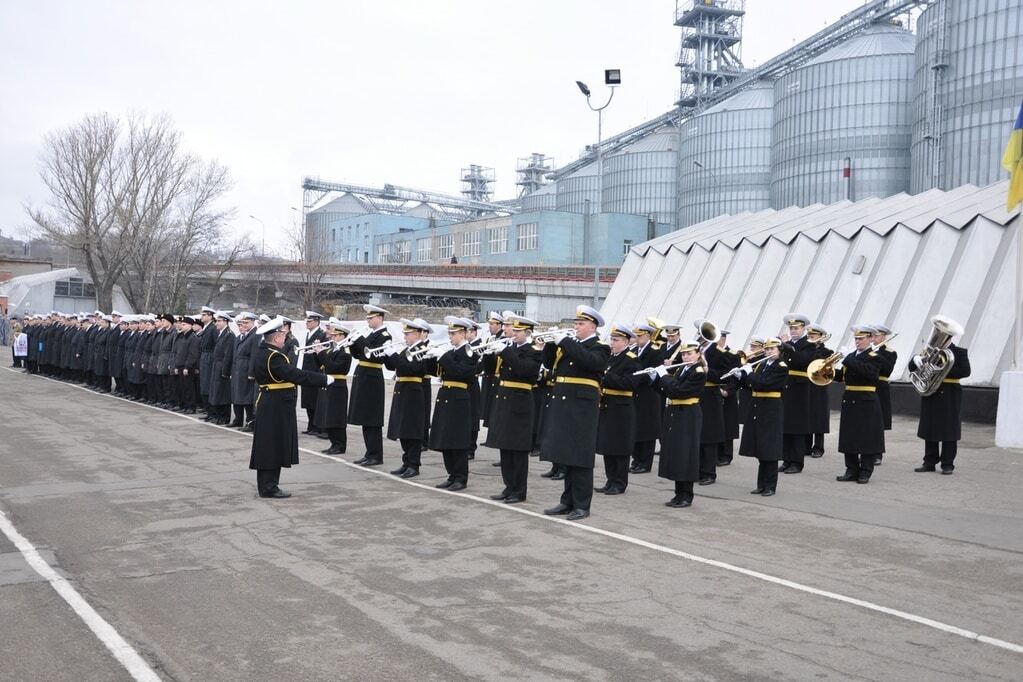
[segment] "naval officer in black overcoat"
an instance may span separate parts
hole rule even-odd
[[[861,484],[869,483],[877,455],[884,451],[883,421],[877,393],[882,358],[872,349],[873,329],[867,325],[857,325],[852,328],[855,344],[855,350],[846,354],[840,367],[835,370],[835,381],[845,381],[845,390],[843,394],[838,449],[844,455],[846,472],[836,478],[840,481],[854,481]]]
[[[430,325],[401,317],[403,344],[388,347],[384,352],[383,361],[386,367],[395,373],[393,392],[387,427],[387,439],[400,441],[402,449],[402,465],[390,473],[403,478],[412,478],[419,475],[421,464],[421,455],[427,435],[426,423],[428,408],[423,395],[429,391],[429,383],[425,382],[428,360],[411,353],[421,347],[423,333],[431,331]]]
[[[636,451],[638,440],[635,435],[637,422],[640,418],[636,401],[640,385],[653,391],[653,400],[648,400],[644,409],[655,412],[659,437],[663,397],[652,384],[657,376],[649,374],[636,375],[643,367],[635,353],[629,350],[629,346],[636,338],[635,331],[629,325],[614,323],[610,330],[610,355],[601,380],[601,395],[596,452],[603,457],[606,483],[594,491],[609,495],[623,494],[628,487],[629,459]],[[660,354],[652,353],[659,363]],[[653,456],[651,440],[650,459]]]
[[[389,311],[375,305],[367,304],[362,306],[366,314],[367,331],[351,343],[350,350],[358,365],[353,373],[348,418],[349,424],[361,426],[365,447],[365,454],[353,463],[365,466],[375,466],[383,463],[384,392],[383,364],[380,359],[367,354],[368,349],[381,348],[391,341],[391,336],[384,323],[384,317]]]

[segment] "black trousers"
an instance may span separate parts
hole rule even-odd
[[[648,469],[652,468],[656,440],[650,440],[648,441],[637,441],[634,446],[632,467]]]
[[[812,437],[810,434],[791,434],[785,433],[783,437],[784,466],[795,465],[800,471],[804,467],[805,459],[809,451]]]
[[[382,427],[372,426],[361,426],[366,450],[365,457],[374,461],[383,461],[383,431]]]
[[[308,427],[308,431],[312,433],[320,432],[318,431],[322,430],[314,425],[315,408],[304,408],[307,415]]]
[[[257,489],[260,494],[268,494],[274,492],[278,487],[282,468],[278,467],[273,469],[257,469]]]
[[[105,392],[110,392],[111,388],[111,376],[98,376],[97,379],[96,386],[100,391]]]
[[[581,467],[566,465],[561,465],[565,468],[564,490],[560,500],[562,504],[574,509],[589,510],[591,504],[593,492],[593,469],[588,467]]]
[[[734,455],[734,439],[728,439],[719,444],[718,453],[718,463],[731,463]]]
[[[469,470],[468,458],[469,452],[468,448],[460,450],[443,450],[442,452],[445,468],[448,474],[448,480],[452,482],[460,482],[467,485]]]
[[[940,465],[943,470],[950,469],[954,469],[954,463],[957,453],[958,441],[931,441],[927,440],[925,444],[924,465],[936,466],[940,460]]]
[[[528,469],[529,451],[525,451],[501,449],[500,454],[501,471],[504,484],[504,494],[522,499],[526,499],[527,489]]]
[[[629,456],[615,456],[603,455],[605,473],[607,480],[607,488],[625,491],[628,485],[629,461]]]
[[[816,450],[822,452],[824,451],[824,438],[825,434],[823,432],[812,434],[812,442],[811,449]]]
[[[852,453],[844,453],[845,462],[847,473],[861,477],[865,477],[869,478],[872,474],[874,469],[874,463],[877,453],[866,454]]]
[[[716,480],[716,470],[719,447],[720,443],[706,443],[701,445],[700,460],[700,476],[701,480],[705,479]]]
[[[408,467],[413,468],[418,470],[421,466],[421,454],[423,446],[423,441],[419,439],[399,439],[402,449],[402,464]]]
[[[340,449],[343,454],[347,449],[347,435],[346,428],[327,428],[326,430],[332,447]]]
[[[779,468],[776,460],[759,460],[757,483],[757,489],[770,490],[775,491],[777,487]]]
[[[691,481],[675,481],[675,496],[683,500],[686,500],[692,502],[694,498],[694,483]]]

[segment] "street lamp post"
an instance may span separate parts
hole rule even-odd
[[[615,88],[621,84],[621,75],[619,69],[606,69],[605,74],[605,83],[611,91],[607,101],[602,106],[594,107],[590,100],[591,92],[587,85],[581,81],[576,81],[578,88],[586,98],[587,104],[590,109],[598,113],[598,135],[597,150],[598,211],[602,211],[602,191],[603,187],[602,178],[602,111],[608,107],[612,100],[615,92]]]

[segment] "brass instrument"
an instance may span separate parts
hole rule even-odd
[[[430,342],[425,345],[410,352],[409,353],[409,359],[418,359],[423,357],[428,352],[435,350],[442,349],[446,350],[451,348],[451,343],[448,341],[443,341],[439,342]]]
[[[325,347],[333,344],[335,342],[329,340],[322,341],[295,348],[295,352],[313,352]]]
[[[931,318],[933,329],[921,352],[914,359],[918,368],[910,373],[910,381],[916,390],[924,397],[929,396],[937,391],[953,366],[955,361],[954,353],[949,349],[954,336],[963,334],[964,330],[960,324],[944,316],[938,315]]]
[[[709,345],[716,344],[720,338],[720,330],[715,324],[705,319],[698,319],[692,324],[697,328],[698,332],[694,340],[699,344],[701,353],[704,352]]]
[[[406,347],[407,345],[402,341],[392,340],[391,342],[375,348],[366,349],[364,352],[367,357],[378,357],[383,354],[389,349],[394,348],[397,350],[401,350],[397,347]]]
[[[354,341],[367,335],[369,331],[368,328],[362,328],[355,330],[342,341],[338,343],[338,348],[345,348],[351,346],[354,342]]]
[[[810,362],[807,367],[807,373],[809,381],[815,385],[820,386],[826,386],[833,382],[835,377],[835,367],[844,357],[843,353],[836,352],[826,358],[819,358]]]
[[[821,338],[814,342],[815,343],[822,346],[828,342],[831,339],[832,335],[829,331],[828,333],[824,334]]]
[[[651,337],[651,343],[655,344],[655,348],[658,348],[666,341],[662,338],[663,328],[667,323],[660,319],[652,316],[651,316],[646,319],[648,324],[656,329],[654,333]]]
[[[690,362],[678,363],[665,366],[667,370],[671,370],[683,367],[700,364],[704,364],[704,360],[702,356],[698,359]],[[638,376],[644,374],[655,374],[658,366],[653,366],[648,368],[633,372],[633,376]]]
[[[560,340],[559,337],[566,336],[570,338],[575,338],[575,332],[574,328],[556,328],[547,331],[537,332],[532,335],[534,343],[538,340],[541,340],[547,342],[556,342],[556,340]]]

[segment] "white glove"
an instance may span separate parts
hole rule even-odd
[[[912,357],[912,360],[916,367],[919,369],[924,363],[923,359],[921,355],[917,354]]]
[[[666,376],[669,372],[666,366],[662,365],[651,368],[656,376],[661,377]]]
[[[326,376],[327,384],[329,386],[335,382],[335,381],[334,377],[333,377],[329,375]]]
[[[745,363],[739,368],[738,368],[741,373],[745,374],[749,374],[753,372],[753,366],[749,363]]]
[[[425,355],[430,358],[434,359],[438,359],[446,353],[448,349],[444,348],[431,348]]]
[[[384,355],[389,357],[394,355],[398,352],[396,348],[397,347],[391,346],[389,347],[388,347],[383,351]]]

